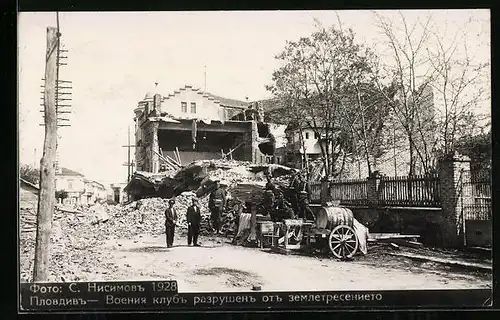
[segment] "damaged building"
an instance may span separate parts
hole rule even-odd
[[[167,95],[148,93],[135,109],[135,154],[136,172],[135,177],[145,173],[154,175],[170,169],[178,169],[197,160],[211,160],[222,159],[243,161],[258,164],[275,162],[276,140],[271,132],[270,125],[264,122],[263,110],[253,103],[221,97],[187,85]],[[126,188],[127,192],[133,189],[140,179],[133,178]]]
[[[188,163],[200,159],[220,159],[224,155],[233,159],[258,163],[266,162],[269,156],[274,154],[274,142],[267,125],[262,122],[262,117],[258,111],[248,107],[252,104],[245,102],[216,96],[187,85],[165,96],[157,94],[148,93],[135,110],[135,131],[136,159],[137,171],[143,171],[157,173],[161,170],[161,156],[167,155],[175,160],[176,151],[182,163]]]

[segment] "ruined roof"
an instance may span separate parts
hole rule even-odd
[[[39,190],[39,186],[32,183],[22,178],[20,178],[21,183],[21,187],[23,185],[28,186],[37,190]]]
[[[267,99],[254,101],[250,104],[253,106],[257,105],[257,104],[262,107],[264,111],[269,111],[277,109],[281,107],[282,107],[282,105],[279,99],[275,98],[271,98]]]
[[[84,182],[89,184],[96,185],[102,188],[102,189],[106,189],[104,185],[101,183],[97,181],[88,179],[84,179]]]
[[[223,97],[212,94],[213,93],[206,92],[206,94],[207,94],[214,98],[214,100],[218,100],[222,106],[231,107],[245,107],[251,104],[250,102],[247,102],[239,100],[228,98]]]
[[[78,172],[62,167],[60,173],[57,173],[57,175],[62,176],[81,176],[83,177],[84,175]]]

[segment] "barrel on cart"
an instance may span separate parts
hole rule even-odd
[[[354,230],[354,217],[352,212],[350,209],[342,207],[326,206],[328,207],[322,207],[316,215],[316,219],[315,223],[318,230],[318,234],[324,234],[325,232],[329,232],[328,241],[328,245],[334,256],[340,259],[350,258],[354,256],[358,249],[359,243],[357,236]]]

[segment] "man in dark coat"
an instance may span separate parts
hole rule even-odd
[[[298,191],[300,190],[299,179],[299,174],[298,170],[293,170],[291,174],[291,178],[289,186],[290,194],[290,199],[292,208],[295,213],[295,214],[299,214],[298,195]]]
[[[296,189],[298,202],[299,212],[299,217],[305,220],[307,219],[315,221],[315,216],[309,205],[310,201],[310,196],[311,194],[309,184],[308,184],[304,175],[300,175],[298,184]]]
[[[177,213],[175,207],[174,209],[175,200],[171,199],[170,201],[169,199],[169,207],[166,209],[165,214],[165,223],[166,237],[167,247],[170,248],[173,246],[173,242],[174,238],[175,228],[177,220]]]
[[[284,198],[284,194],[280,192],[274,206],[272,213],[272,221],[275,222],[281,221],[284,219],[295,219],[295,215],[291,207],[291,204],[287,202]]]
[[[265,212],[264,212],[266,216],[272,214],[272,211],[275,204],[275,192],[274,194],[275,189],[273,187],[272,183],[267,183],[265,191],[264,189],[263,200],[263,204]]]
[[[210,194],[209,201],[209,209],[211,212],[211,216],[212,226],[214,230],[217,234],[220,232],[221,222],[220,222],[223,210],[226,205],[226,192],[220,185],[219,181],[216,181],[215,190]]]
[[[192,204],[187,210],[188,235],[188,245],[191,245],[192,242],[194,246],[199,246],[198,241],[198,237],[200,229],[201,219],[201,214],[200,209],[197,198],[192,198]]]

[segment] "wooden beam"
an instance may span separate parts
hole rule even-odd
[[[197,126],[198,136],[200,132],[217,132],[240,133],[246,133],[251,131],[251,127],[248,122],[241,122],[231,123],[225,122],[225,125],[219,124],[213,124],[207,125],[200,122]],[[192,131],[192,124],[173,123],[169,123],[159,122],[159,130],[185,131]]]
[[[179,168],[180,166],[179,164],[172,159],[167,155],[166,156],[166,157],[162,155],[154,150],[152,151],[157,154],[161,160],[165,162],[165,163],[169,165],[173,168]]]
[[[37,224],[35,252],[33,280],[36,282],[48,282],[49,278],[50,248],[50,240],[55,204],[55,168],[57,141],[57,116],[55,99],[55,95],[57,76],[57,55],[59,36],[57,28],[52,27],[48,27],[46,43],[47,45],[46,56],[44,96],[44,117],[45,133],[43,155],[40,165],[40,188],[37,217]]]

